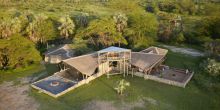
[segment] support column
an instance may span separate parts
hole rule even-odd
[[[108,67],[107,74],[107,78],[109,78],[109,61],[107,61],[108,63]]]
[[[126,73],[128,77],[128,65],[126,63]]]
[[[132,70],[132,76],[133,78],[134,71],[133,67]]]
[[[123,66],[124,78],[125,76],[125,57],[123,60]]]

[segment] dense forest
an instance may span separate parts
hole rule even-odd
[[[218,58],[220,53],[220,4],[218,0],[0,0],[0,68],[4,70],[11,69],[15,69],[21,67],[25,67],[29,65],[38,63],[42,60],[41,56],[44,51],[53,44],[61,44],[70,40],[77,54],[82,54],[93,50],[97,50],[112,45],[130,48],[134,50],[139,50],[158,43],[163,43],[175,45],[191,45],[199,48],[204,51],[208,52],[211,58]]]

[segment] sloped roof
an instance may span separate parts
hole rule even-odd
[[[155,64],[159,62],[164,56],[164,55],[151,54],[140,52],[132,52],[131,57],[131,64],[135,66],[140,68],[140,69],[144,70],[148,68],[150,68]]]
[[[131,65],[133,65],[139,68],[144,70],[150,68],[151,68],[157,63],[163,59],[167,52],[167,50],[158,48],[156,50],[160,52],[154,53],[144,53],[150,50],[157,51],[153,49],[157,48],[155,47],[151,47],[149,50],[149,48],[144,50],[145,51],[137,52],[132,52],[131,55]],[[84,56],[75,57],[64,60],[62,61],[65,63],[76,69],[82,73],[83,74],[90,76],[92,75],[98,66],[98,57],[97,53],[91,53],[93,54],[82,55]],[[116,47],[111,47],[101,50],[102,52],[106,52],[125,51],[130,51],[129,49],[125,49]],[[117,50],[114,50],[115,49]]]
[[[107,48],[106,48],[99,51],[98,50],[99,53],[108,52],[119,52],[130,51],[132,50],[128,49],[117,47],[112,46]]]
[[[44,53],[45,56],[60,56],[62,60],[67,59],[71,57],[72,57],[73,52],[70,47],[66,44],[64,45],[62,45],[48,49],[47,52]]]
[[[166,55],[168,51],[167,49],[164,49],[157,47],[152,46],[146,49],[141,51],[141,52],[146,53],[155,54],[162,55]]]
[[[90,76],[93,74],[95,70],[98,66],[98,64],[97,53],[93,53],[93,54],[84,55],[77,57],[72,58],[65,60],[63,60],[63,62],[73,67],[79,71],[83,74]]]

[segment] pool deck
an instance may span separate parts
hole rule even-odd
[[[54,75],[47,77],[31,84],[32,87],[51,96],[56,98],[57,97],[61,95],[76,85],[77,85],[78,82],[77,81],[73,81],[59,76],[60,75],[55,74]],[[59,82],[59,85],[55,86],[51,86],[51,83],[55,81],[55,82]],[[59,73],[58,71],[57,73]]]
[[[145,79],[150,79],[158,82],[165,83],[167,84],[176,86],[185,88],[185,87],[192,77],[194,73],[192,72],[190,72],[186,73],[186,70],[181,69],[177,69],[174,68],[170,69],[166,69],[161,72],[162,73],[158,72],[154,72],[149,75],[145,75]]]
[[[53,76],[46,78],[45,79],[35,83],[33,85],[37,87],[45,90],[51,93],[52,94],[56,95],[75,85],[77,82],[71,81],[67,79],[65,79],[56,75],[53,75]],[[56,86],[52,86],[51,83],[53,82],[57,82],[60,83]]]

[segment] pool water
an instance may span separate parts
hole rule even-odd
[[[55,95],[60,93],[71,87],[75,85],[77,83],[70,81],[68,81],[60,77],[54,76],[50,76],[52,77],[49,77],[45,79],[34,84],[32,85],[34,85],[53,94]],[[53,82],[59,82],[59,84],[55,86],[51,86],[52,81]]]

